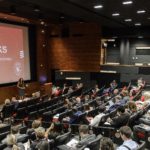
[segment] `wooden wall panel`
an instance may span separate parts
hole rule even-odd
[[[51,64],[51,69],[55,69],[75,71],[99,71],[100,63],[100,26],[96,24],[80,23],[73,23],[68,25],[69,37],[63,37],[59,34],[61,33],[59,29],[55,27],[54,28],[54,33],[52,25],[51,28],[50,33],[49,31],[50,37],[48,43],[48,63]],[[51,36],[55,33],[55,35],[58,35],[58,37],[53,37]]]
[[[14,86],[0,87],[0,104],[3,104],[6,98],[10,98],[10,99],[14,96],[18,96],[18,90],[16,85],[12,85]],[[28,95],[31,95],[32,93],[37,91],[40,90],[40,86],[39,82],[31,82],[33,83],[28,83],[26,89],[25,93]]]

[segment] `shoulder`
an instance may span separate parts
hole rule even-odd
[[[127,148],[122,145],[120,146],[115,150],[129,150]]]

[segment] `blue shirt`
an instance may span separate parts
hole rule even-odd
[[[136,142],[131,139],[129,140],[124,141],[124,142],[121,146],[116,149],[119,150],[129,150],[127,148],[122,145],[124,145],[128,147],[132,150],[137,150],[139,146],[138,145]]]

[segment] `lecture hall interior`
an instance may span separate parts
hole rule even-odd
[[[150,8],[150,0],[0,0],[0,150],[70,150],[68,149],[77,150],[150,150]]]

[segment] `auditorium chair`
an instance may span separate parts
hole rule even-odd
[[[2,133],[10,131],[11,125],[7,124],[9,125],[6,124],[6,125],[0,127],[0,133]]]
[[[26,119],[27,115],[27,111],[25,107],[17,109],[16,116],[14,117],[14,121],[18,122],[22,122],[22,120]]]
[[[12,117],[14,111],[14,107],[15,108],[13,104],[9,104],[11,105],[5,105],[5,110],[4,108],[3,116],[4,118],[8,118]]]
[[[20,126],[19,130],[20,134],[26,134],[28,127],[26,126]]]
[[[27,106],[27,101],[22,101],[24,102],[19,102],[17,108],[18,110],[18,108],[22,108]]]
[[[37,107],[36,109],[35,105],[31,105],[27,107],[27,111],[28,113],[32,112],[37,111]]]
[[[140,144],[138,149],[136,150],[145,150],[146,142],[144,141],[142,141],[141,144]]]
[[[20,136],[17,140],[18,144],[19,142],[22,143],[27,143],[29,138],[29,135],[24,134]]]
[[[1,144],[0,142],[0,150],[2,150],[6,148],[8,146],[5,144]]]
[[[149,149],[150,149],[150,131],[149,127],[147,128],[141,124],[139,125],[134,126],[133,130],[133,134],[135,141],[138,141],[136,142],[140,143],[140,141],[145,141],[146,142],[145,147]]]
[[[69,133],[66,133],[62,135],[56,137],[55,142],[56,146],[62,145],[67,143],[68,142],[69,142],[71,136],[71,132],[67,132]]]
[[[107,120],[107,118],[108,118],[110,114],[106,114],[103,116],[102,117],[99,123],[99,126],[103,125]]]
[[[1,133],[0,136],[0,141],[2,141],[5,137],[6,139],[6,136],[11,132],[3,132],[5,133]]]
[[[42,116],[42,124],[44,128],[48,128],[49,127],[49,123],[52,122],[53,115],[51,111],[47,111],[49,112],[44,112]]]
[[[137,113],[132,115],[131,115],[128,121],[128,126],[131,128],[133,128],[134,125],[136,125],[139,118],[139,114]]]
[[[101,136],[98,136],[96,139],[88,143],[88,144],[89,145],[85,146],[91,150],[99,150],[100,146],[100,142]]]

